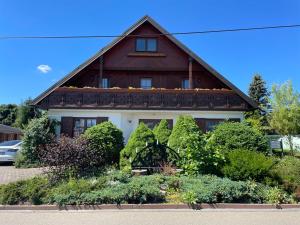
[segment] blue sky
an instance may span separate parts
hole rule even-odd
[[[174,1],[153,0],[145,1],[129,1],[45,0],[28,1],[0,0],[0,36],[37,35],[114,35],[120,34],[142,16],[148,14],[170,32],[197,31],[201,30],[294,24],[300,24],[300,0],[262,0],[242,1],[238,0]],[[274,83],[281,83],[289,79],[293,81],[295,88],[300,92],[300,29],[271,30],[247,32],[181,36],[175,36],[243,91],[247,92],[248,86],[254,73],[260,73],[267,82],[269,87]],[[111,41],[110,37],[104,39],[50,40],[0,40],[0,103],[19,103],[29,97],[34,98],[43,91]],[[45,74],[47,67],[36,68],[40,65],[47,65],[52,69]]]

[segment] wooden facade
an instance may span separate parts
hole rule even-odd
[[[157,110],[176,111],[237,111],[242,112],[256,108],[256,104],[247,96],[190,50],[171,35],[162,35],[168,32],[149,17],[145,16],[131,27],[122,35],[66,76],[35,99],[34,104],[44,109],[55,109],[118,110],[146,110],[153,111]],[[70,118],[62,118],[62,133],[71,134],[74,124]],[[140,51],[137,45],[139,39],[151,40],[153,46],[151,50]],[[149,80],[151,86],[147,89],[142,87],[142,80]],[[213,123],[210,121],[206,122],[200,119],[198,123]]]

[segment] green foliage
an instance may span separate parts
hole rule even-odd
[[[159,142],[163,144],[167,144],[168,142],[169,136],[171,135],[171,131],[168,127],[168,123],[167,120],[163,119],[164,120],[161,120],[159,124],[154,127],[153,132],[155,136],[156,140],[157,138]]]
[[[210,138],[208,140],[207,147],[211,149],[219,150],[222,154],[233,150],[243,149],[262,152],[266,153],[269,149],[268,139],[262,134],[258,131],[244,123],[230,122],[226,122],[219,124],[211,134]]]
[[[182,188],[183,198],[187,203],[215,203],[219,202],[234,203],[242,202],[247,203],[260,203],[264,202],[265,194],[266,187],[262,185],[254,183],[248,182],[236,181],[232,181],[227,178],[219,178],[215,176],[209,176],[205,175],[207,176],[203,176],[192,178],[183,178],[181,190]]]
[[[249,180],[262,181],[265,177],[269,175],[269,172],[274,163],[273,159],[264,155],[263,153],[254,152],[249,150],[236,150],[228,153],[227,156],[227,162],[225,166],[224,166],[222,170],[225,176],[229,177],[230,179],[237,180]]]
[[[50,186],[46,178],[38,177],[29,180],[17,182],[0,186],[0,204],[21,204],[25,203],[40,204],[52,204],[65,205],[70,204],[74,205],[85,204],[109,204],[132,203],[140,203],[171,202],[175,201],[178,203],[183,201],[191,204],[200,203],[209,203],[224,202],[229,203],[233,202],[252,203],[288,203],[292,201],[291,197],[285,192],[278,188],[271,188],[255,182],[232,181],[227,178],[221,178],[214,176],[199,176],[195,177],[179,176],[164,176],[160,175],[140,176],[131,177],[130,175],[117,171],[111,171],[100,176],[86,179],[71,179],[67,181],[58,183],[54,186]]]
[[[124,145],[124,140],[123,136],[122,131],[110,122],[108,121],[99,124],[95,126],[89,128],[85,131],[84,136],[88,141],[90,150],[91,151],[97,152],[97,154],[101,155],[104,160],[105,160],[105,164],[110,165],[119,162],[119,157],[121,149],[123,149]]]
[[[0,105],[0,124],[2,124],[10,126],[14,124],[16,119],[17,113],[17,105],[13,104],[4,104]]]
[[[292,200],[287,194],[287,193],[277,187],[273,187],[266,190],[265,195],[265,202],[271,204],[281,204],[288,203],[292,202]]]
[[[276,165],[272,171],[273,178],[279,180],[280,183],[283,184],[284,188],[290,191],[295,191],[296,187],[300,187],[300,159],[291,156],[287,156],[282,159]]]
[[[60,205],[71,204],[110,204],[117,203],[115,204],[126,203],[133,203],[156,202],[160,202],[163,200],[163,196],[160,190],[160,185],[162,181],[160,177],[156,175],[140,177],[134,177],[129,180],[125,183],[123,183],[118,180],[109,180],[108,178],[106,184],[99,188],[91,187],[91,184],[87,184],[87,181],[80,181],[84,184],[78,189],[78,184],[75,189],[73,188],[74,184],[71,185],[71,189],[64,188],[62,189],[66,191],[57,191],[60,187],[56,188],[56,191],[57,192],[52,193],[52,201]],[[93,183],[97,183],[97,181],[93,181]]]
[[[41,112],[38,110],[36,106],[31,105],[31,99],[28,99],[20,105],[18,106],[17,110],[17,114],[16,119],[14,125],[23,129],[24,128],[26,127],[31,119],[40,117],[41,116]]]
[[[201,134],[201,132],[194,119],[190,116],[181,116],[183,115],[179,116],[175,125],[173,128],[173,129],[169,138],[169,143],[170,147],[177,151],[179,149],[184,145],[184,142],[183,137],[189,134]]]
[[[248,92],[249,96],[260,105],[265,106],[267,106],[269,93],[266,86],[266,82],[265,82],[260,74],[255,74],[253,77],[252,81],[250,84]]]
[[[205,142],[203,136],[199,133],[190,133],[192,134],[187,134],[181,138],[182,142],[181,142],[179,154],[180,158],[177,163],[178,166],[183,169],[185,173],[190,175],[194,174],[198,174],[215,173],[218,165],[221,160],[222,162],[222,155],[218,154],[218,152],[207,148],[205,148]]]
[[[23,155],[18,158],[20,160],[16,162],[16,165],[20,166],[24,166],[33,165],[39,163],[39,148],[51,142],[53,136],[56,123],[55,121],[51,121],[48,117],[47,114],[43,114],[42,117],[33,119],[30,121],[24,132],[23,142],[22,147],[20,154],[22,154]]]
[[[20,181],[0,186],[0,204],[11,204],[9,205],[16,204],[28,203],[35,204],[42,204],[46,195],[48,188],[48,184],[47,179],[46,179],[42,177],[36,177],[31,179],[23,181]]]
[[[289,141],[290,149],[293,154],[293,148],[294,148],[292,140],[292,136],[298,134],[300,131],[300,94],[293,89],[292,83],[289,81],[280,86],[278,85],[273,85],[272,90],[272,99],[271,103],[272,109],[269,120],[272,128],[281,135],[286,135]]]
[[[148,128],[144,123],[140,123],[138,127],[136,129],[131,135],[124,149],[121,151],[120,156],[120,167],[124,169],[125,168],[129,168],[131,167],[131,163],[136,156],[138,151],[139,151],[145,148],[147,142],[150,146],[151,145],[155,142],[155,137],[151,129]],[[147,151],[143,151],[143,155],[142,154],[141,156],[142,160],[144,157],[142,156],[148,154],[148,152]]]

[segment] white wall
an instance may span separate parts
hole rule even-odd
[[[138,125],[139,119],[172,119],[174,125],[179,115],[190,115],[196,118],[206,118],[223,119],[238,118],[242,120],[244,119],[243,112],[237,111],[175,111],[167,110],[163,111],[153,110],[92,110],[70,109],[50,109],[48,112],[50,118],[54,118],[61,122],[61,117],[108,117],[110,121],[123,131],[125,141],[127,141],[131,133]],[[57,128],[57,133],[60,134],[60,128]]]

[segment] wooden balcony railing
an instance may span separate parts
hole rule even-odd
[[[111,89],[89,88],[67,88],[63,87],[57,89],[43,100],[39,105],[40,107],[45,109],[54,108],[80,108],[103,109],[132,109],[183,110],[248,110],[248,104],[237,94],[230,90],[195,90],[157,89],[148,90],[134,89]]]

